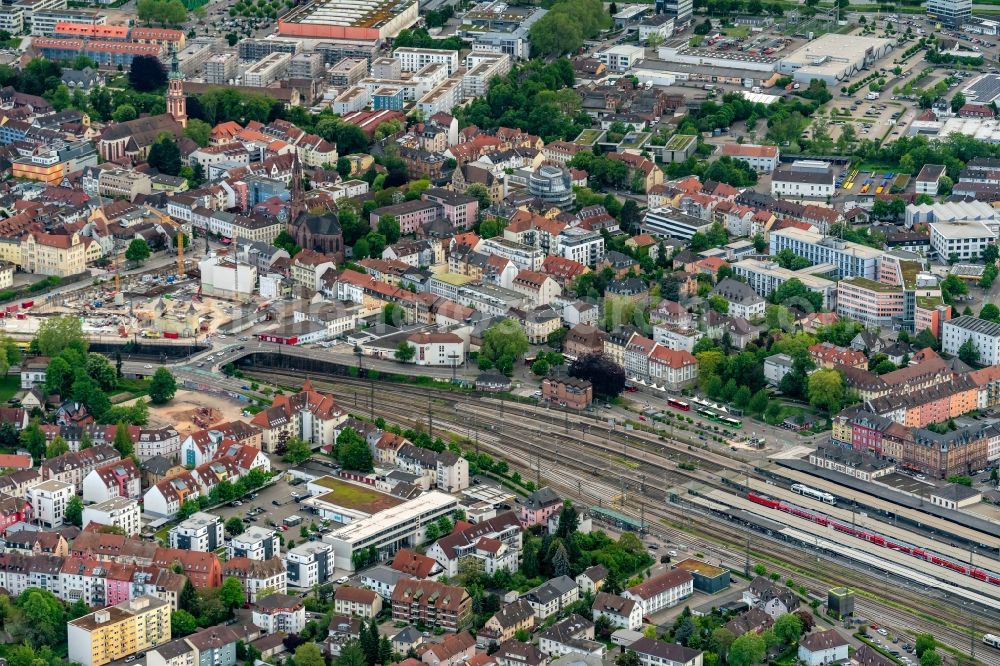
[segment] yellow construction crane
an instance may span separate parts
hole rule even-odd
[[[177,279],[181,279],[185,273],[184,266],[184,233],[178,230],[177,241]]]

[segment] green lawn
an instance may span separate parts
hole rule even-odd
[[[5,403],[16,393],[20,390],[20,375],[7,375],[7,376],[0,378],[0,403]]]
[[[739,26],[726,27],[721,31],[728,37],[747,37],[750,33],[750,27],[745,25],[737,25]]]

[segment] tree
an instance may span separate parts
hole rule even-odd
[[[232,610],[246,601],[246,595],[240,582],[236,577],[227,577],[224,581],[219,592],[220,599],[225,607]]]
[[[75,374],[73,369],[65,358],[58,356],[51,359],[46,371],[44,387],[46,394],[57,394],[61,396],[68,396],[75,378]]]
[[[733,640],[727,656],[727,662],[728,666],[750,666],[758,663],[762,661],[766,653],[766,645],[764,640],[761,636],[754,632],[749,632]]]
[[[151,147],[147,159],[148,164],[162,173],[174,176],[178,176],[183,165],[180,150],[175,140],[169,135],[164,132],[159,138]]]
[[[468,196],[476,198],[478,202],[478,209],[481,214],[492,205],[492,199],[489,190],[483,185],[479,183],[473,183],[468,186],[464,194]]]
[[[941,666],[942,661],[940,656],[936,650],[927,650],[920,656],[919,660],[920,666]]]
[[[122,458],[130,457],[134,452],[134,443],[128,428],[124,422],[117,423],[113,444],[114,448],[118,451]]]
[[[803,626],[802,621],[797,615],[790,613],[786,613],[776,618],[773,628],[775,634],[784,644],[789,645],[798,641],[803,632]]]
[[[138,55],[133,57],[128,76],[130,87],[140,92],[150,92],[164,87],[167,83],[167,72],[159,57],[148,55]]]
[[[510,318],[506,318],[490,327],[483,333],[483,342],[480,355],[489,359],[496,364],[502,358],[508,358],[512,361],[522,356],[529,348],[527,336],[518,322]]]
[[[312,450],[309,444],[298,437],[290,437],[287,441],[285,447],[285,452],[282,457],[282,461],[297,464],[307,460],[312,454]]]
[[[394,216],[385,215],[380,217],[377,225],[377,232],[385,237],[387,243],[392,244],[398,241],[401,232],[399,220]]]
[[[769,397],[766,389],[763,388],[753,394],[747,406],[747,411],[753,414],[761,415],[766,411],[769,401]]]
[[[709,645],[714,652],[725,658],[730,648],[736,637],[732,631],[723,627],[719,627],[712,632]]]
[[[915,641],[915,652],[919,659],[925,651],[936,649],[936,639],[930,634],[917,634]]]
[[[64,349],[76,349],[82,354],[86,353],[88,345],[87,341],[82,331],[82,323],[80,317],[73,315],[64,315],[62,316],[45,319],[40,326],[36,338],[38,345],[39,353],[45,356],[52,357],[58,356]]]
[[[982,260],[988,264],[994,264],[1000,256],[1000,249],[995,243],[989,243],[984,249],[982,253]]]
[[[569,376],[590,381],[595,395],[599,395],[609,399],[614,398],[621,394],[625,387],[626,378],[624,369],[609,358],[601,354],[594,353],[581,355],[570,366],[568,370]]]
[[[336,661],[336,666],[366,666],[367,662],[364,654],[358,641],[349,641],[341,650],[340,655]]]
[[[46,447],[45,456],[46,459],[51,459],[59,456],[69,451],[69,447],[68,445],[61,435],[57,435],[50,444]]]
[[[185,520],[195,513],[201,510],[201,508],[197,500],[189,499],[182,503],[178,512],[178,520]]]
[[[75,495],[68,501],[64,512],[65,520],[72,525],[79,527],[83,527],[82,520],[83,505],[82,500],[79,496]]]
[[[406,363],[413,360],[416,354],[416,348],[403,339],[399,344],[394,352],[394,358],[402,363]]]
[[[237,536],[243,533],[245,529],[242,520],[238,517],[235,516],[228,519],[225,523],[225,531],[230,536]]]
[[[816,312],[820,311],[822,307],[822,295],[809,289],[797,278],[793,278],[786,281],[773,291],[771,298],[772,302],[787,307],[795,307],[809,311]]]
[[[19,621],[15,627],[7,627],[15,636],[15,640],[23,640],[35,648],[48,645],[58,645],[64,639],[66,619],[64,606],[61,601],[48,591],[37,588],[28,588],[17,597],[16,605],[20,611]]]
[[[107,357],[101,354],[91,353],[87,355],[86,368],[87,373],[104,392],[111,392],[116,388],[118,383],[118,374],[115,368],[110,362]]]
[[[342,179],[347,179],[351,176],[352,166],[351,161],[345,157],[339,157],[336,164],[336,170]]]
[[[212,126],[202,120],[196,118],[192,118],[187,121],[187,126],[184,130],[184,135],[192,140],[200,147],[204,147],[210,145]]]
[[[156,405],[162,405],[172,400],[176,392],[177,388],[176,380],[170,371],[164,367],[160,367],[154,372],[149,388],[149,394],[151,402]]]
[[[344,469],[365,472],[373,471],[373,460],[370,448],[364,438],[351,428],[345,428],[337,438],[337,457]]]
[[[134,120],[138,117],[138,113],[134,105],[128,104],[123,104],[118,106],[112,114],[112,120],[118,123],[122,123]]]
[[[748,386],[742,385],[737,390],[733,397],[733,402],[739,409],[746,409],[753,395]]]
[[[914,342],[916,346],[922,349],[925,348],[930,348],[936,350],[940,347],[937,339],[929,329],[923,329],[914,337]]]
[[[641,215],[637,203],[629,197],[622,206],[620,217],[621,224],[627,233],[634,233],[641,221]]]
[[[624,650],[615,658],[615,666],[638,666],[641,662],[636,652],[632,650]]]
[[[958,356],[960,360],[968,365],[973,366],[978,364],[980,355],[977,347],[971,336],[958,348]]]
[[[830,369],[831,370],[818,370],[810,375],[808,381],[808,392],[810,404],[816,407],[825,409],[831,414],[839,411],[844,399],[844,388],[842,375],[838,371]]]
[[[179,609],[171,613],[171,633],[173,638],[177,638],[185,636],[195,632],[198,628],[197,619],[189,612],[183,609]]]
[[[47,442],[45,434],[41,429],[37,419],[33,419],[27,428],[21,431],[20,436],[20,445],[29,452],[35,461],[40,461],[45,452]]]
[[[729,309],[729,302],[724,298],[718,295],[713,295],[708,298],[708,304],[711,309],[721,314],[727,314]]]
[[[133,263],[141,265],[151,254],[148,243],[142,238],[134,238],[126,249],[125,258]]]

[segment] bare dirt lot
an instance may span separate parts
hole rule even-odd
[[[214,395],[186,390],[178,390],[174,398],[167,406],[150,408],[150,427],[160,427],[170,425],[176,428],[182,437],[194,431],[222,422],[241,419],[242,408],[239,404],[229,399]]]

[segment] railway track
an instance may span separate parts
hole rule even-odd
[[[607,426],[581,429],[567,428],[565,420],[547,410],[527,409],[521,404],[482,399],[477,408],[460,401],[449,401],[447,392],[408,386],[407,399],[374,403],[375,414],[390,421],[408,425],[423,419],[423,407],[428,404],[435,427],[477,443],[481,450],[509,461],[526,478],[540,477],[565,494],[588,504],[610,505],[649,522],[651,534],[701,553],[722,565],[741,570],[747,554],[732,545],[745,543],[748,533],[728,523],[713,520],[705,527],[691,515],[668,505],[664,499],[669,488],[692,480],[724,487],[700,474],[675,468],[677,463],[658,459],[638,442],[661,449],[660,456],[672,453],[693,458],[719,472],[725,466],[700,455],[703,451],[687,451],[633,431],[628,433],[636,445],[618,450],[625,433]],[[763,558],[769,570],[791,579],[817,594],[851,579],[877,597],[892,598],[908,609],[923,609],[930,620],[867,597],[857,597],[858,612],[912,639],[915,633],[930,633],[955,650],[968,652],[971,636],[952,627],[955,611],[868,573],[831,563],[828,559],[809,567],[809,558],[800,558],[793,566],[786,565],[790,543],[766,539],[755,533],[753,553]],[[354,389],[365,380],[343,381],[339,378],[313,381],[314,385],[334,394],[345,406],[365,394]],[[289,379],[302,379],[290,373],[254,372],[258,376],[287,384]],[[980,645],[976,657],[989,666],[1000,666],[1000,660]],[[631,465],[656,465],[659,474],[640,479]],[[569,455],[560,455],[537,444],[545,442],[559,449],[569,449]],[[372,404],[359,405],[358,412],[371,411]],[[608,469],[616,465],[625,468],[618,475]]]

